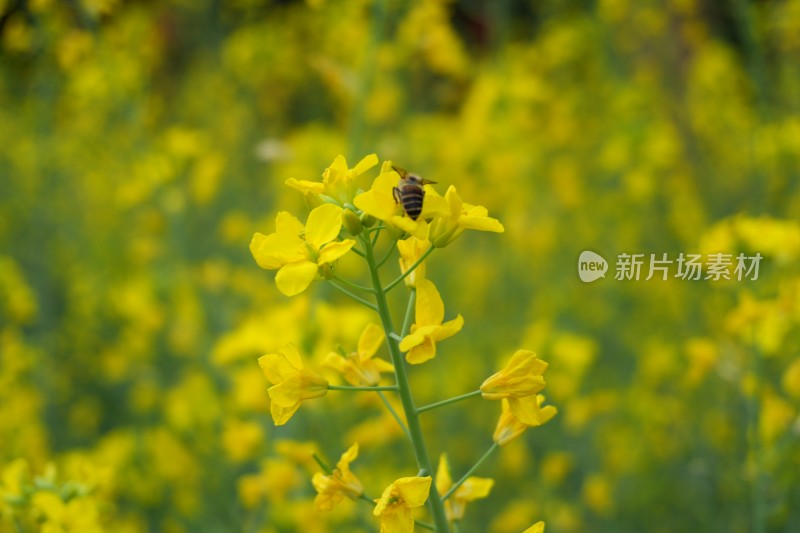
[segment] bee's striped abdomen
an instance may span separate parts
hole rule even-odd
[[[416,220],[419,216],[422,210],[424,195],[424,191],[422,187],[418,185],[405,185],[400,188],[400,194],[402,201],[403,208],[406,213],[412,220]]]

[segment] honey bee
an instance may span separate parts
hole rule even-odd
[[[427,184],[436,184],[437,182],[425,179],[410,173],[401,168],[393,166],[392,168],[401,176],[397,187],[393,187],[393,195],[396,203],[400,204],[407,215],[413,220],[417,220],[422,210],[424,195],[425,194],[423,186]]]

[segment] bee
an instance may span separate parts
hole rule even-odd
[[[397,187],[393,187],[393,195],[396,203],[402,205],[404,211],[413,220],[417,220],[422,210],[425,192],[423,186],[427,184],[436,184],[437,182],[425,179],[410,173],[401,168],[393,166],[392,168],[401,176]]]

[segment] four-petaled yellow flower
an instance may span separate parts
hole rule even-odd
[[[414,529],[414,521],[411,509],[423,506],[429,494],[432,478],[428,477],[409,477],[399,478],[387,487],[380,498],[375,500],[376,504],[373,514],[381,518],[381,533],[412,533]]]
[[[347,253],[356,242],[352,240],[335,241],[342,227],[341,209],[333,204],[324,204],[310,211],[305,227],[293,216],[286,212],[280,212],[276,219],[276,232],[269,235],[255,234],[250,245],[251,252],[260,267],[272,270],[279,269],[275,279],[278,289],[287,296],[293,296],[304,291],[317,276],[320,268],[335,261]]]
[[[391,161],[386,161],[383,165],[380,173],[369,190],[356,196],[353,202],[356,207],[366,213],[384,222],[420,239],[425,239],[428,231],[428,224],[424,221],[437,213],[445,214],[448,207],[441,197],[435,194],[434,190],[428,184],[424,188],[426,195],[423,202],[422,211],[416,221],[404,215],[402,207],[396,200],[393,191],[400,179],[399,174],[393,169]]]
[[[349,169],[344,155],[338,155],[331,164],[323,173],[321,182],[308,181],[291,178],[286,181],[287,185],[301,192],[310,192],[314,194],[323,194],[342,204],[351,202],[357,188],[357,178],[378,163],[378,158],[376,154],[370,154],[362,159],[354,168]]]
[[[433,358],[436,353],[436,343],[452,336],[463,328],[463,318],[460,314],[454,319],[443,324],[444,312],[444,305],[439,293],[431,280],[424,279],[417,282],[417,292],[415,308],[416,323],[411,327],[410,334],[403,338],[399,346],[402,351],[406,352],[406,360],[412,364],[420,364]]]
[[[544,533],[545,525],[544,521],[540,521],[531,526],[531,527],[527,528],[523,533]]]
[[[277,354],[267,354],[258,359],[259,364],[263,371],[266,378],[272,385],[268,390],[271,403],[271,412],[275,425],[283,425],[292,417],[303,401],[325,395],[328,389],[328,381],[315,372],[304,367],[298,351],[293,345],[289,344]]]
[[[358,499],[363,493],[363,486],[356,476],[352,473],[349,467],[350,463],[358,457],[358,443],[351,446],[341,457],[331,475],[327,475],[319,472],[312,477],[312,484],[318,493],[314,501],[316,507],[320,510],[329,511],[342,500],[345,496],[352,499]]]
[[[445,502],[445,508],[447,515],[449,521],[459,520],[463,519],[464,514],[467,503],[479,499],[486,498],[494,484],[494,480],[487,478],[483,478],[471,476],[461,485],[456,490]],[[436,479],[436,487],[439,494],[443,496],[449,491],[453,484],[449,469],[449,465],[446,454],[441,454]]]
[[[541,395],[537,395],[520,399],[519,410],[522,416],[518,418],[509,406],[509,400],[502,399],[502,412],[492,438],[498,445],[503,446],[518,437],[529,427],[538,426],[547,422],[557,414],[557,409],[550,405],[542,407],[545,397]]]
[[[490,400],[508,399],[509,406],[513,414],[524,423],[528,425],[538,425],[531,417],[532,412],[529,404],[534,401],[529,398],[541,391],[545,386],[543,374],[548,367],[547,363],[537,358],[536,354],[527,350],[517,350],[505,368],[486,379],[480,387],[483,398]]]
[[[448,189],[444,197],[447,207],[445,213],[437,215],[430,224],[428,238],[433,245],[438,248],[446,246],[462,234],[465,229],[469,229],[499,233],[504,232],[504,227],[499,221],[488,216],[488,210],[482,206],[476,206],[463,202],[457,193],[455,187],[451,185]],[[438,204],[441,198],[432,188],[426,200]]]
[[[331,368],[341,374],[348,383],[355,386],[361,385],[370,386],[379,385],[381,372],[394,372],[393,365],[382,359],[373,357],[385,339],[385,335],[382,329],[374,324],[369,324],[362,333],[358,342],[357,351],[349,354],[345,357],[333,352],[328,354],[324,362],[324,366]]]
[[[397,248],[400,255],[399,262],[401,273],[404,273],[420,259],[428,250],[431,246],[430,242],[426,239],[419,239],[413,236],[397,242]],[[416,267],[414,271],[404,278],[405,285],[409,287],[415,287],[418,280],[426,279],[426,269],[425,260]]]

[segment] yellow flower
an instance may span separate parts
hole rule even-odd
[[[353,444],[341,457],[331,475],[327,475],[317,472],[312,479],[312,484],[318,493],[314,501],[316,507],[320,510],[329,511],[346,496],[352,499],[357,499],[363,492],[363,486],[356,476],[350,471],[349,464],[358,457],[358,444]]]
[[[271,412],[275,425],[284,425],[298,409],[303,400],[311,399],[325,395],[328,389],[328,381],[313,371],[304,367],[297,349],[290,344],[277,354],[267,354],[258,359],[259,364],[263,371],[266,378],[272,385],[268,390],[271,401]]]
[[[323,182],[315,182],[291,178],[286,181],[287,185],[301,192],[310,192],[316,194],[323,194],[342,204],[351,202],[357,187],[357,178],[378,163],[378,158],[376,154],[370,154],[362,159],[354,168],[349,169],[344,155],[338,155],[331,164],[323,173]]]
[[[420,259],[431,246],[430,242],[426,239],[420,239],[413,236],[407,239],[398,241],[397,246],[400,256],[399,261],[401,273],[404,273]],[[415,287],[418,280],[425,279],[426,275],[425,261],[422,261],[411,274],[403,279],[407,287]]]
[[[368,214],[384,222],[420,239],[425,239],[428,231],[428,224],[424,221],[437,213],[443,213],[447,206],[429,185],[425,186],[426,195],[423,202],[422,212],[416,221],[405,215],[401,206],[394,197],[393,190],[398,184],[401,176],[393,169],[391,161],[386,161],[383,165],[380,173],[369,190],[356,196],[353,202],[356,207]],[[430,196],[434,200],[429,200]]]
[[[373,514],[381,518],[381,533],[412,533],[414,529],[414,523],[412,509],[424,505],[429,494],[432,478],[428,477],[409,477],[399,478],[387,487],[380,498],[375,500],[376,504]]]
[[[529,427],[542,425],[554,417],[558,410],[553,406],[540,407],[545,398],[540,394],[519,399],[518,410],[522,417],[517,417],[516,413],[510,408],[508,399],[502,399],[502,412],[492,438],[498,445],[503,446],[520,435]]]
[[[536,410],[531,408],[530,404],[535,402],[529,398],[541,391],[545,386],[543,374],[547,367],[547,363],[537,358],[535,353],[525,350],[517,350],[505,368],[486,379],[480,389],[484,398],[489,400],[508,399],[508,404],[514,416],[528,425],[538,425],[532,417]]]
[[[355,386],[360,385],[373,386],[379,384],[381,372],[394,372],[393,365],[379,358],[372,358],[385,340],[385,336],[383,330],[375,324],[369,324],[359,337],[357,351],[349,354],[346,358],[333,352],[328,354],[324,362],[324,366],[333,369],[342,375],[348,383]]]
[[[449,521],[459,520],[463,519],[466,503],[487,497],[494,483],[493,479],[470,476],[445,502],[445,508],[447,515]],[[446,454],[441,454],[436,479],[436,487],[439,494],[443,496],[448,492],[453,484],[449,469],[449,465]]]
[[[463,233],[467,229],[500,233],[504,232],[504,227],[499,221],[488,216],[488,210],[482,206],[475,206],[463,202],[457,193],[454,186],[449,186],[444,198],[447,206],[446,211],[433,218],[429,228],[428,237],[433,246],[440,248],[446,246]],[[439,202],[437,193],[431,189],[431,203]]]
[[[532,527],[527,528],[523,533],[544,533],[545,524],[543,521],[539,521],[531,526]]]
[[[518,398],[538,393],[544,388],[545,384],[542,373],[549,367],[547,363],[537,358],[536,353],[526,350],[517,350],[505,368],[486,379],[481,386],[481,390],[485,399],[494,400],[506,398]]]
[[[452,336],[463,328],[463,318],[460,314],[454,319],[443,324],[444,312],[443,302],[435,286],[430,280],[425,279],[417,281],[417,293],[415,309],[416,323],[411,327],[410,334],[403,338],[399,346],[402,351],[407,352],[406,357],[407,361],[412,364],[420,364],[433,358],[436,353],[436,343]]]
[[[319,268],[338,259],[347,253],[355,243],[354,239],[333,242],[337,237],[342,227],[341,208],[331,204],[324,204],[310,211],[305,228],[294,216],[286,212],[279,212],[276,221],[276,232],[267,236],[260,233],[255,234],[250,245],[251,253],[261,268],[272,270],[279,269],[275,279],[278,289],[287,296],[293,296],[304,291],[318,274]]]

